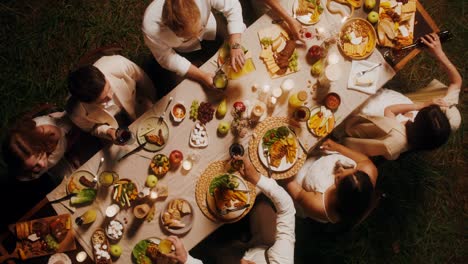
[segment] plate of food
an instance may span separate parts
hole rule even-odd
[[[120,179],[113,184],[112,199],[114,202],[122,207],[131,207],[132,203],[137,197],[138,193],[138,189],[135,183],[129,179]]]
[[[21,259],[26,259],[40,256],[49,255],[60,252],[65,252],[76,248],[70,213],[61,215],[32,220],[31,221],[19,222],[15,224],[15,228],[17,240],[16,248],[21,251]]]
[[[364,59],[371,55],[375,48],[376,44],[376,34],[374,29],[372,25],[366,20],[359,18],[351,18],[345,22],[341,28],[339,35],[338,45],[343,54],[349,58],[359,60]]]
[[[207,204],[210,211],[213,215],[222,220],[232,220],[241,216],[250,205],[250,190],[248,186],[242,178],[233,174],[225,173],[215,177],[211,182],[207,191]]]
[[[391,0],[381,0],[379,7],[379,22],[377,29],[379,45],[387,47],[400,48],[412,44],[414,39],[414,33],[415,15],[417,7],[416,0],[399,1]]]
[[[137,130],[137,140],[140,145],[145,143],[144,149],[148,151],[155,152],[160,150],[164,148],[168,141],[169,137],[169,128],[167,123],[165,120],[155,116],[152,116],[142,121],[139,126]]]
[[[168,157],[166,155],[162,154],[156,154],[153,158],[150,164],[150,168],[155,175],[158,176],[163,176],[169,171],[170,167],[170,161]]]
[[[71,197],[70,202],[72,205],[85,204],[92,202],[95,198],[97,194],[97,181],[95,175],[89,171],[85,170],[78,170],[73,172],[68,181],[66,188],[68,195],[77,194]]]
[[[110,247],[109,242],[106,236],[104,229],[100,228],[99,228],[94,231],[94,232],[91,237],[91,241],[93,252],[94,259],[95,263],[104,264],[110,264],[113,262],[112,261],[110,253]]]
[[[193,208],[191,204],[186,200],[181,198],[177,198],[169,201],[166,205],[164,210],[161,214],[161,222],[163,226],[169,233],[176,234],[183,234],[187,232],[192,228],[193,220]]]
[[[335,123],[335,118],[331,110],[327,109],[325,106],[321,106],[315,108],[311,110],[310,118],[307,122],[307,126],[313,135],[318,137],[322,137],[329,134],[333,130]]]
[[[281,172],[289,170],[296,162],[298,158],[299,154],[297,140],[294,134],[285,126],[281,126],[273,129],[268,130],[264,135],[260,141],[258,147],[258,152],[259,158],[263,165],[268,169],[268,163],[270,163],[271,170],[277,172]]]
[[[172,244],[169,240],[165,240],[155,237],[151,237],[146,239],[139,241],[134,247],[132,251],[132,258],[134,263],[139,264],[146,264],[169,263],[174,263],[167,257],[162,254],[167,254],[173,252],[174,248]]]
[[[195,125],[191,131],[189,141],[189,145],[192,147],[199,148],[203,148],[207,146],[208,146],[209,141],[206,127],[200,122],[196,121]]]
[[[296,19],[301,23],[305,25],[311,25],[315,24],[319,21],[324,9],[322,5],[321,4],[321,0],[294,0],[292,10],[293,8],[293,14],[297,15],[296,16]]]
[[[358,72],[370,69],[379,64],[366,60],[361,61],[353,61],[352,64],[348,80],[348,88],[351,89],[360,91],[369,94],[375,94],[378,89],[377,82],[379,77],[380,71],[380,67],[368,72],[361,76],[358,76]]]
[[[264,62],[268,72],[272,78],[276,78],[299,71],[298,56],[296,49],[296,42],[290,38],[287,32],[277,24],[259,30],[258,33],[259,40],[262,47],[260,55],[260,59]]]

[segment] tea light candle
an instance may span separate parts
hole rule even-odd
[[[282,89],[278,87],[278,88],[273,89],[272,94],[273,97],[278,98],[282,95]]]
[[[120,207],[116,204],[113,204],[111,205],[106,208],[106,216],[110,218],[113,217],[120,211]]]
[[[336,64],[338,63],[340,59],[337,53],[336,52],[332,52],[330,53],[329,54],[327,60],[328,60],[328,64],[331,65]]]
[[[285,94],[286,93],[287,93],[294,88],[294,81],[291,79],[285,79],[281,84],[281,88]]]
[[[79,251],[81,252],[77,253],[76,257],[76,261],[80,263],[84,262],[85,261],[87,257],[87,253],[84,251]]]
[[[192,167],[192,162],[189,160],[184,160],[182,163],[182,168],[187,171],[189,171]]]
[[[275,106],[277,102],[277,98],[273,96],[272,96],[268,102],[269,107],[273,107]]]

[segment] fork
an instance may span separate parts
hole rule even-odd
[[[268,172],[268,177],[271,178],[272,176],[272,172],[270,163],[269,158],[269,151],[267,148],[263,150],[263,154],[266,159],[268,167],[267,174]]]
[[[219,215],[223,216],[231,212],[242,210],[249,207],[251,205],[249,204],[245,204],[245,205],[235,208],[224,209],[218,210]]]
[[[370,68],[356,73],[356,76],[359,77],[363,76],[365,73],[369,72],[382,65],[382,63],[380,63]]]
[[[167,110],[173,99],[173,97],[170,97],[166,106],[163,113],[160,115],[159,120],[160,123],[164,120],[165,116],[165,114]]]

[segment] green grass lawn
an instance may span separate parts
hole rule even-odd
[[[360,226],[351,232],[343,233],[329,232],[298,220],[296,251],[297,263],[325,262],[370,263],[464,263],[468,262],[467,223],[467,182],[466,178],[467,144],[466,120],[444,147],[430,153],[412,153],[403,155],[398,161],[379,161],[380,178],[379,187],[386,195],[372,215]],[[0,62],[2,66],[0,73],[0,94],[4,97],[0,106],[1,138],[3,139],[7,126],[14,117],[39,103],[51,102],[63,107],[67,95],[66,76],[84,54],[93,49],[107,45],[118,44],[123,47],[123,55],[140,64],[151,56],[144,44],[140,28],[143,13],[150,0],[102,0],[98,1],[48,0],[25,1],[21,0],[5,0],[0,2]],[[444,49],[462,74],[465,88],[467,85],[467,66],[468,0],[421,0],[423,5],[441,29],[450,29],[456,38],[445,44]],[[425,54],[420,54],[386,86],[401,91],[409,91],[421,88],[434,77],[447,83],[447,78],[432,58]],[[466,96],[462,96],[460,104],[463,119],[467,120]],[[5,177],[5,166],[2,162],[0,169],[1,176]]]

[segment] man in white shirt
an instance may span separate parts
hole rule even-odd
[[[141,68],[129,60],[119,55],[105,56],[101,58],[92,65],[82,67],[73,72],[69,76],[69,89],[71,96],[67,103],[67,111],[72,121],[83,130],[90,133],[95,136],[102,138],[111,140],[115,142],[116,136],[116,129],[120,126],[115,116],[121,113],[126,113],[131,120],[135,120],[139,116],[151,107],[155,92],[152,82]]]
[[[272,201],[276,209],[277,214],[276,223],[276,232],[274,244],[270,247],[266,245],[256,245],[246,251],[241,261],[242,264],[260,263],[289,264],[294,264],[295,224],[295,210],[293,202],[289,194],[272,179],[259,174],[252,165],[248,158],[243,158],[244,165],[240,172],[245,179],[254,184]],[[174,245],[176,251],[170,256],[179,263],[190,264],[199,264],[203,262],[190,256],[185,249],[181,241],[176,237],[172,236],[168,238]],[[260,219],[255,219],[266,223],[273,220],[265,215],[255,215]],[[257,230],[251,230],[254,232]]]
[[[143,25],[142,29],[144,34],[144,39],[146,44],[159,64],[164,68],[177,74],[194,80],[209,88],[214,88],[213,79],[214,73],[201,70],[176,52],[186,53],[201,50],[201,40],[215,40],[217,31],[217,22],[211,10],[213,9],[222,13],[226,18],[228,23],[227,27],[229,35],[229,42],[231,49],[231,65],[236,71],[245,63],[244,53],[241,47],[241,34],[246,28],[243,22],[242,9],[238,0],[225,1],[223,0],[155,0],[149,5],[144,14]]]

